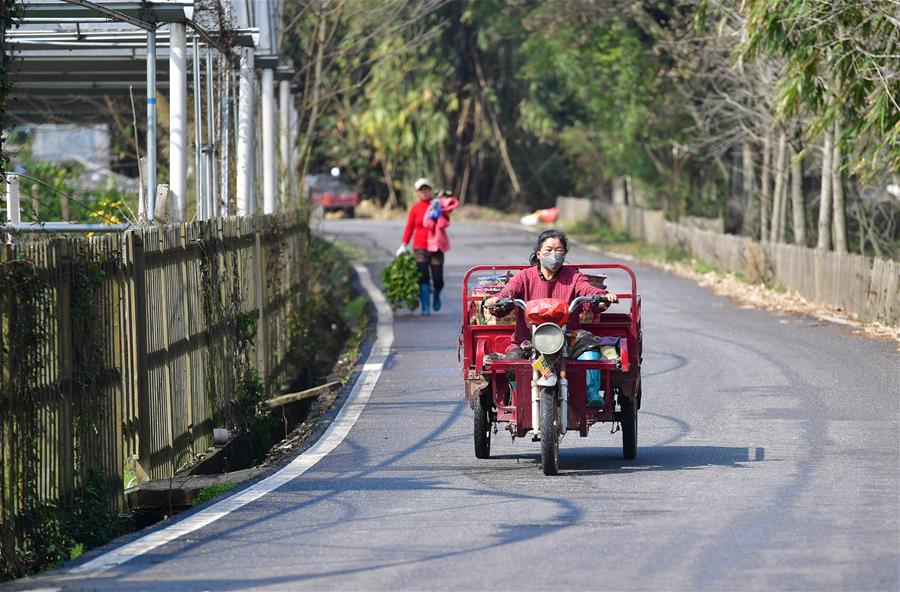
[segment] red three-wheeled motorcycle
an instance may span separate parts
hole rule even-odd
[[[619,301],[612,310],[594,314],[588,305],[598,303],[603,297],[578,297],[571,303],[560,301],[500,301],[495,308],[486,306],[487,299],[499,292],[512,275],[522,270],[525,266],[476,266],[464,276],[462,300],[463,321],[460,342],[467,399],[474,412],[474,441],[476,458],[490,457],[491,438],[502,422],[514,439],[532,432],[532,441],[540,441],[543,472],[551,476],[559,471],[559,442],[571,430],[586,438],[591,425],[600,422],[617,422],[621,427],[623,453],[626,460],[635,458],[637,451],[638,413],[641,405],[641,303],[634,272],[628,266],[616,264],[576,265],[597,286],[605,288],[606,272],[616,272],[630,280],[630,291],[616,293]],[[513,339],[516,315],[525,314],[532,331],[532,340],[523,345],[527,359],[507,359],[505,355]],[[569,318],[579,314],[580,331],[568,331]],[[502,317],[492,314],[504,308],[512,311]]]

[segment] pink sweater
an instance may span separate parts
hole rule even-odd
[[[546,280],[540,273],[539,266],[535,265],[519,272],[511,278],[508,284],[497,294],[497,298],[517,298],[527,301],[543,298],[555,298],[570,302],[578,296],[605,295],[607,291],[591,285],[586,276],[575,267],[564,265],[552,280]],[[521,310],[517,316],[514,340],[515,346],[531,338],[531,331]],[[570,317],[567,326],[569,330],[580,328],[579,314],[573,313]]]
[[[459,201],[455,198],[451,197],[440,198],[442,214],[435,221],[429,218],[426,211],[422,223],[424,227],[428,229],[427,250],[430,252],[446,252],[450,250],[450,244],[446,229],[450,223],[449,214],[459,205]]]

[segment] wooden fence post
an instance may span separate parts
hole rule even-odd
[[[16,485],[13,477],[15,464],[12,433],[14,424],[13,413],[5,412],[0,415],[0,474],[3,478],[0,482],[0,557],[0,569],[7,569],[12,566],[16,547],[16,531],[14,523],[15,511],[15,497]],[[9,409],[11,401],[11,389],[7,390],[11,380],[5,348],[0,350],[0,407],[5,411]],[[12,322],[11,315],[13,294],[8,289],[0,291],[0,335],[7,335]],[[15,252],[5,244],[0,244],[0,264],[4,264],[15,258]]]
[[[130,371],[136,379],[138,411],[138,457],[135,463],[135,471],[139,480],[146,481],[150,479],[151,465],[151,410],[149,386],[149,367],[147,351],[147,323],[145,269],[143,237],[137,232],[129,230],[127,241],[128,248],[126,265],[131,266],[130,283],[130,297],[127,303],[133,322],[133,345],[135,350]]]
[[[266,273],[266,263],[263,258],[264,252],[262,246],[261,232],[264,227],[263,223],[267,218],[258,217],[253,220],[254,240],[254,272],[255,296],[258,313],[257,340],[257,368],[264,393],[269,396],[267,380],[268,376],[268,364],[269,348],[266,312],[267,304]]]
[[[51,248],[56,251],[56,264],[51,272],[52,282],[56,282],[58,291],[56,302],[57,326],[57,345],[59,353],[59,376],[61,395],[61,408],[63,417],[60,423],[59,444],[59,462],[61,471],[59,483],[61,493],[70,493],[74,488],[74,461],[73,448],[75,443],[73,431],[73,363],[74,353],[73,349],[74,339],[71,314],[72,264],[72,245],[67,241],[52,241]]]
[[[154,323],[159,323],[162,335],[162,347],[165,352],[164,362],[162,366],[164,397],[164,404],[162,409],[156,408],[159,413],[155,419],[164,421],[164,433],[165,441],[164,445],[152,453],[156,453],[167,450],[169,455],[162,461],[156,461],[152,463],[151,470],[155,471],[160,465],[167,464],[165,474],[169,476],[174,475],[176,468],[177,461],[174,443],[173,408],[173,368],[173,358],[170,354],[172,344],[170,326],[174,326],[170,304],[171,293],[169,277],[171,266],[163,265],[159,270],[160,279],[158,299],[153,302]],[[160,229],[156,237],[161,248],[156,252],[162,256],[171,255],[175,241],[170,239],[175,231],[173,225]],[[159,479],[159,474],[153,475]]]
[[[199,392],[195,392],[193,376],[195,372],[193,364],[198,362],[190,345],[193,337],[191,329],[190,297],[201,287],[192,281],[192,276],[189,272],[190,258],[189,244],[187,238],[188,226],[182,223],[178,228],[179,263],[178,272],[180,276],[180,281],[176,283],[181,287],[180,304],[182,316],[183,338],[188,344],[188,353],[184,357],[184,386],[180,391],[184,399],[184,409],[187,413],[186,422],[186,430],[189,435],[189,449],[193,455],[193,451],[196,425],[193,413],[194,398],[199,396]],[[196,228],[196,224],[189,227]],[[178,464],[176,460],[176,470]]]

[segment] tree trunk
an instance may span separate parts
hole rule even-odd
[[[833,215],[833,228],[834,250],[842,253],[847,252],[845,214],[845,204],[843,188],[842,167],[841,130],[841,121],[839,113],[835,119],[834,130],[832,169]]]
[[[854,210],[859,230],[859,253],[865,257],[866,251],[865,247],[867,232],[867,226],[859,201],[856,201]]]
[[[501,158],[512,188],[512,192],[514,196],[518,196],[523,192],[517,175],[510,158],[506,139],[499,125],[498,116],[494,111],[486,94],[487,85],[478,55],[477,50],[473,48],[472,52],[474,65],[480,88],[478,94],[483,107],[483,111],[493,132],[498,145]]]
[[[763,149],[763,160],[761,176],[760,207],[760,233],[759,237],[761,241],[767,240],[769,229],[769,216],[771,200],[771,147],[771,130],[767,130],[765,137]]]
[[[789,166],[791,155],[790,147],[786,142],[785,157],[781,167],[781,172],[782,184],[779,199],[778,228],[776,240],[780,243],[784,243],[786,234],[789,184]]]
[[[860,231],[860,253],[865,255],[865,246],[866,240],[871,245],[875,256],[879,258],[883,258],[883,254],[879,244],[879,240],[874,231],[873,226],[868,219],[864,208],[861,201],[857,200],[855,204]]]
[[[32,221],[38,222],[42,221],[40,214],[40,204],[38,198],[38,188],[35,183],[31,188],[30,194],[32,215]]]
[[[802,189],[803,173],[803,168],[802,157],[798,156],[792,158],[791,169],[791,197],[793,212],[793,221],[794,243],[800,246],[806,246],[806,222],[804,198]]]
[[[466,199],[471,170],[471,158],[467,157],[464,162],[464,168],[461,180],[459,181],[456,196],[460,204],[465,203]]]
[[[463,101],[459,119],[457,123],[454,146],[455,153],[451,162],[445,164],[454,170],[444,172],[450,186],[454,187],[455,195],[463,202],[465,198],[466,186],[471,159],[469,153],[470,131],[469,120],[472,101],[471,97],[466,97]],[[460,168],[464,169],[461,178],[458,172]]]
[[[383,162],[382,167],[389,194],[388,201],[392,208],[402,208],[404,204],[401,204],[395,189],[395,185],[392,173],[392,166],[390,162]]]
[[[485,150],[477,150],[475,154],[474,179],[471,185],[475,192],[473,203],[480,204],[483,202],[480,189],[482,185],[484,175],[485,163]]]
[[[70,221],[71,219],[69,209],[69,198],[67,193],[61,193],[60,196],[61,211],[62,221]]]
[[[754,191],[755,181],[755,170],[752,147],[749,142],[749,138],[745,138],[742,144],[742,161],[743,193],[745,204],[742,233],[747,236],[755,236],[755,223],[758,218],[757,213],[758,206],[756,192]]]
[[[308,168],[310,154],[312,150],[312,143],[317,123],[321,90],[323,82],[323,70],[324,54],[327,37],[326,32],[326,18],[324,12],[318,15],[316,42],[316,54],[314,66],[314,77],[310,104],[311,108],[306,131],[302,139],[301,148],[299,152],[300,158],[301,180],[305,175]]]
[[[783,130],[779,135],[778,141],[776,162],[775,167],[775,186],[773,199],[772,216],[769,238],[770,242],[780,242],[783,238],[782,228],[784,191],[786,171],[786,135]]]
[[[830,128],[825,134],[823,144],[823,152],[820,197],[818,225],[817,232],[817,248],[823,250],[831,250],[831,217],[832,177],[832,159],[833,155],[832,132]]]

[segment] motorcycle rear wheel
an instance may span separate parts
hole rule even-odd
[[[620,421],[622,433],[623,451],[623,457],[628,460],[635,459],[637,455],[638,417],[636,402],[634,398],[619,396],[620,414]]]
[[[490,458],[491,430],[490,412],[491,408],[490,399],[485,396],[476,396],[474,402],[474,440],[475,454],[476,458],[483,459]]]

